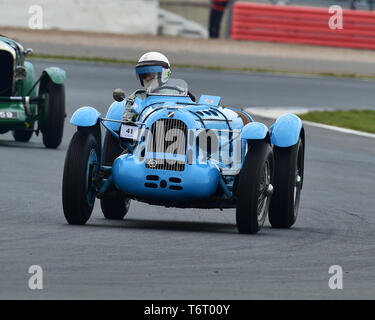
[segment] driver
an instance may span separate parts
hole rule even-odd
[[[144,89],[140,89],[131,94],[127,99],[124,113],[123,118],[124,121],[135,121],[136,114],[130,110],[136,98],[145,99],[147,95],[147,90],[151,90],[163,85],[167,82],[171,74],[170,65],[169,61],[166,56],[158,52],[149,52],[141,56],[135,68],[137,78],[140,82]]]
[[[141,56],[135,68],[137,78],[140,82],[144,89],[138,89],[127,98],[126,103],[125,109],[123,117],[123,121],[135,121],[137,116],[131,109],[133,105],[136,98],[144,100],[147,96],[147,91],[155,89],[165,84],[169,79],[171,74],[170,65],[169,61],[166,56],[158,52],[148,52]],[[193,102],[195,101],[195,97],[190,92],[188,93]]]

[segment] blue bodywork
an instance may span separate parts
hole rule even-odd
[[[262,140],[266,138],[269,133],[269,131],[267,127],[263,124],[258,122],[252,122],[247,124],[246,124],[242,130],[241,137],[242,139],[249,140]]]
[[[200,104],[211,105],[218,106],[221,100],[221,97],[217,96],[214,96],[202,95],[198,103]]]
[[[107,113],[106,118],[110,119],[114,119],[121,120],[123,116],[125,108],[126,101],[125,100],[121,102],[113,102],[109,109]],[[120,128],[121,122],[104,121],[104,124],[111,129],[117,132]]]
[[[117,158],[112,167],[113,178],[116,186],[121,190],[130,195],[145,197],[155,200],[162,199],[175,201],[188,202],[192,200],[205,199],[214,194],[217,189],[220,174],[217,168],[209,161],[205,164],[199,164],[192,166],[187,166],[185,171],[179,172],[170,172],[167,170],[158,170],[146,168],[144,163],[140,162],[135,158],[136,156],[127,154]],[[157,176],[158,180],[148,180],[147,175]],[[157,187],[151,188],[145,186],[146,183],[154,183]],[[174,186],[182,187],[182,190],[175,190],[170,188]],[[176,178],[181,180],[184,184],[174,182]],[[166,182],[164,187],[160,186],[161,180]]]
[[[71,124],[76,126],[79,127],[88,127],[96,125],[101,115],[95,108],[87,106],[80,108],[74,112],[70,121]]]
[[[271,143],[279,147],[289,147],[294,145],[298,142],[301,132],[303,126],[302,122],[300,118],[293,114],[287,114],[280,116],[271,127],[272,135]]]
[[[154,204],[182,207],[234,207],[235,203],[232,194],[234,181],[240,170],[247,151],[247,142],[254,140],[264,140],[272,146],[289,147],[297,143],[303,129],[302,121],[295,115],[287,114],[279,118],[270,129],[262,123],[256,122],[244,111],[229,107],[219,106],[221,97],[204,95],[197,104],[187,96],[149,95],[145,100],[136,99],[132,111],[138,114],[136,125],[140,133],[137,141],[124,141],[119,137],[126,101],[112,103],[104,119],[98,111],[91,107],[80,108],[72,116],[71,123],[79,127],[87,127],[96,125],[98,121],[128,148],[131,152],[119,156],[113,163],[112,167],[102,167],[111,173],[110,177],[104,182],[100,192],[113,188],[124,193],[127,197]],[[168,136],[168,130],[158,135],[157,126],[161,122],[180,126],[184,131],[186,140],[178,152],[159,152],[153,149],[153,141],[164,143],[168,141],[172,146],[175,141]],[[201,136],[212,132],[216,133],[210,140],[210,152],[201,154]]]

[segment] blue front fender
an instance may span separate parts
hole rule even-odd
[[[99,119],[100,119],[101,115],[95,108],[87,106],[83,107],[82,107],[75,111],[71,118],[70,123],[73,125],[81,127],[89,127],[95,125]]]
[[[272,125],[271,130],[272,134],[271,139],[271,143],[279,147],[289,147],[294,145],[298,142],[303,125],[301,119],[297,116],[293,114],[285,114],[278,118],[274,124]]]
[[[125,100],[121,102],[113,102],[110,107],[107,113],[106,118],[107,119],[117,120],[120,121],[122,120],[125,108],[126,100]],[[121,123],[118,122],[106,121],[105,120],[104,125],[114,131],[118,131],[120,128]]]
[[[246,124],[244,128],[242,129],[241,138],[247,140],[261,140],[266,138],[269,131],[267,127],[263,124],[258,122],[253,122]]]

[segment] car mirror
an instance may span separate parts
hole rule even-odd
[[[118,88],[113,91],[113,96],[114,100],[118,102],[122,102],[125,98],[125,94],[123,90],[119,88]]]
[[[33,50],[31,48],[27,48],[24,52],[25,56],[27,56],[33,54]]]

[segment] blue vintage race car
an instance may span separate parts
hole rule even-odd
[[[126,102],[123,90],[114,90],[115,101],[110,107],[104,119],[96,109],[87,106],[79,109],[72,115],[71,124],[77,126],[77,131],[72,138],[66,156],[63,180],[63,208],[65,217],[70,224],[85,224],[91,215],[96,197],[100,199],[104,216],[109,219],[124,219],[132,199],[155,205],[184,208],[236,208],[236,223],[240,233],[255,233],[260,230],[268,213],[271,226],[281,228],[290,228],[296,220],[303,181],[305,138],[303,125],[300,119],[292,114],[284,114],[268,129],[266,125],[254,121],[245,111],[220,105],[220,97],[203,95],[197,104],[190,99],[186,81],[171,78],[165,85],[148,92],[147,98],[143,100],[137,98],[134,102],[132,109],[137,115],[136,123],[122,121]],[[103,144],[101,126],[106,128]]]

